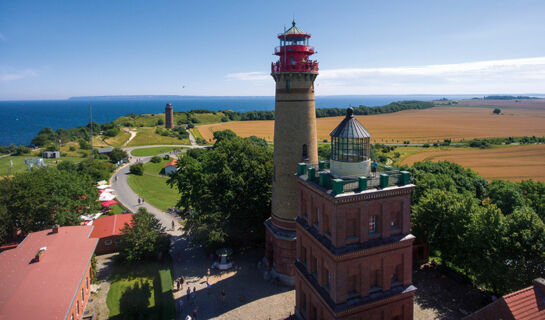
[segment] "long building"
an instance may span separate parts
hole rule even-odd
[[[0,319],[59,319],[76,320],[81,318],[90,294],[90,287],[92,279],[91,260],[97,244],[98,239],[90,238],[93,226],[65,226],[31,233],[14,249],[0,253]]]

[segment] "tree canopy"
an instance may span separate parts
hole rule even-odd
[[[179,170],[167,181],[170,185],[178,188],[181,196],[178,206],[185,209],[182,215],[186,220],[184,228],[193,236],[196,241],[211,249],[223,246],[235,246],[262,242],[264,238],[264,229],[263,222],[270,214],[272,171],[272,151],[263,139],[255,138],[241,138],[226,132],[217,134],[218,140],[211,150],[183,156],[178,162]]]
[[[500,295],[520,289],[529,285],[533,279],[545,273],[545,228],[543,216],[545,193],[545,184],[541,182],[525,181],[518,183],[500,180],[496,180],[489,183],[470,170],[449,162],[421,162],[408,169],[412,172],[417,186],[413,194],[412,221],[412,231],[419,241],[428,242],[431,250],[440,256],[443,261],[456,269],[461,270],[478,285],[482,285],[489,290]]]
[[[66,170],[60,170],[56,168],[39,168],[26,173],[16,174],[13,178],[0,180],[0,216],[1,224],[0,241],[6,240],[7,236],[15,230],[19,230],[25,233],[37,231],[49,228],[54,224],[65,225],[77,225],[80,221],[80,215],[97,211],[100,207],[96,201],[98,193],[94,185],[96,181],[88,175],[78,171]]]
[[[128,262],[134,262],[153,259],[160,253],[166,253],[170,246],[170,238],[165,232],[165,228],[161,225],[160,221],[156,218],[144,208],[139,208],[137,213],[133,215],[132,220],[130,224],[125,223],[125,225],[121,231],[122,235],[119,245],[119,250],[121,259]]]

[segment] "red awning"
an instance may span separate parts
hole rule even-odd
[[[108,200],[110,201],[105,201],[100,204],[104,207],[105,207],[113,205],[118,204],[118,202],[114,200]]]

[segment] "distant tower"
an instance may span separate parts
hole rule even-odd
[[[165,128],[173,128],[173,108],[171,104],[170,103],[166,105],[165,110]]]
[[[370,171],[369,133],[353,116],[353,110],[349,107],[346,117],[330,135],[332,148],[330,162],[330,171],[322,161],[318,166],[299,163],[297,177],[299,210],[296,222],[297,245],[296,274],[296,313],[300,319],[363,319],[408,320],[413,319],[413,297],[416,289],[412,284],[412,245],[415,237],[410,234],[410,213],[411,193],[415,186],[411,184],[409,172],[394,170],[388,167],[380,173]]]
[[[308,59],[314,52],[314,48],[308,44],[311,35],[300,30],[293,20],[292,27],[278,36],[281,45],[275,48],[275,54],[279,56],[279,60],[271,65],[271,74],[276,83],[275,124],[274,133],[274,162],[272,190],[272,207],[271,218],[265,222],[266,230],[266,257],[271,264],[273,275],[286,284],[293,284],[295,271],[293,262],[296,256],[295,229],[295,219],[297,215],[298,200],[296,180],[294,176],[299,162],[317,163],[318,162],[315,107],[314,81],[318,74],[318,62]]]

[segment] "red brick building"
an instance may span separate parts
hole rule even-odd
[[[410,184],[409,173],[388,169],[381,173],[371,172],[374,167],[369,158],[369,134],[353,116],[350,109],[347,116],[332,133],[332,152],[329,171],[324,162],[314,165],[300,164],[297,177],[299,208],[296,227],[297,242],[296,278],[296,314],[303,319],[413,319],[413,296],[416,289],[412,284],[412,245],[415,237],[410,234],[410,209],[411,195],[414,185]]]
[[[67,319],[72,320],[81,318],[89,297],[92,273],[91,268],[91,259],[98,241],[90,237],[93,226],[68,226],[55,228],[29,234],[17,248],[0,253],[0,319]]]
[[[95,251],[97,255],[116,252],[118,251],[118,244],[122,235],[121,230],[124,227],[125,223],[131,224],[132,218],[134,214],[118,214],[99,218],[93,221],[94,228],[91,234],[91,238],[99,238],[98,243]]]
[[[173,108],[171,104],[170,103],[166,105],[165,110],[165,128],[173,128],[174,124],[173,122],[174,120],[173,112]]]
[[[541,320],[545,320],[545,281],[542,277],[534,280],[533,285],[524,289],[508,294],[463,319],[464,320],[521,320],[526,319]]]

